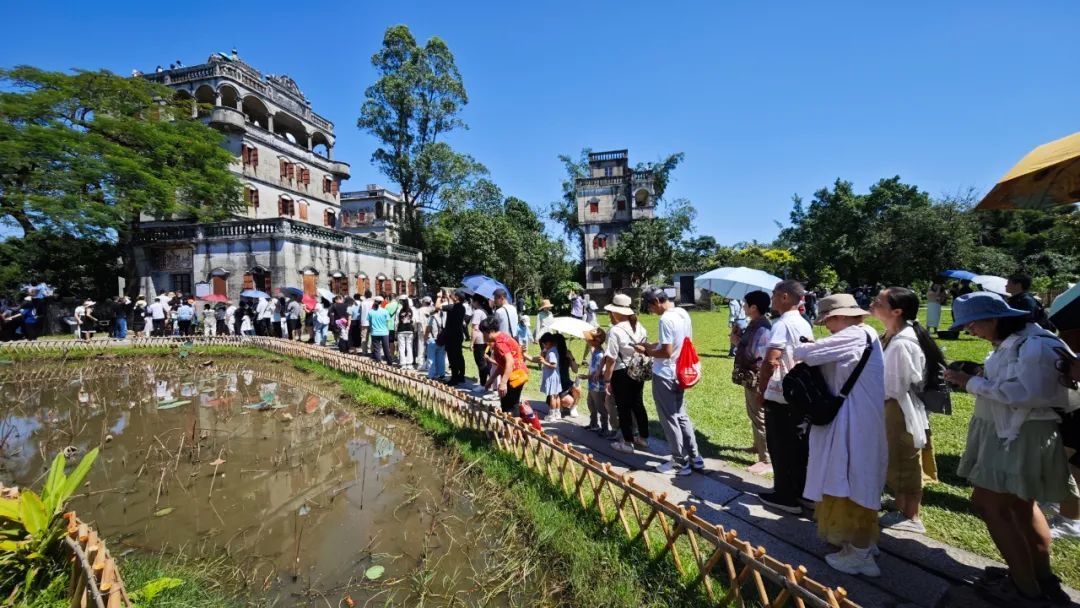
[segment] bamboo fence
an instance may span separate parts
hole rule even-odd
[[[63,515],[69,521],[64,542],[72,554],[72,568],[69,594],[71,608],[126,608],[134,606],[129,598],[117,565],[101,537],[91,528],[79,519],[73,511]]]
[[[130,341],[98,340],[93,341],[49,340],[6,343],[0,349],[23,352],[68,351],[99,351],[109,347],[138,347],[171,346],[178,349],[185,340],[197,345],[255,347],[282,355],[316,361],[339,371],[354,374],[381,388],[403,395],[460,427],[478,431],[490,438],[500,449],[512,455],[614,529],[621,530],[632,542],[640,541],[653,559],[668,559],[683,579],[700,586],[714,605],[744,605],[748,602],[773,607],[792,605],[802,608],[859,608],[842,587],[830,587],[811,578],[803,565],[793,566],[769,556],[765,548],[740,539],[736,530],[710,523],[699,517],[694,506],[685,507],[668,501],[666,493],[651,491],[638,484],[631,475],[624,474],[542,431],[535,430],[517,418],[492,410],[475,396],[409,370],[392,367],[356,355],[294,341],[267,337],[227,337],[145,338]]]

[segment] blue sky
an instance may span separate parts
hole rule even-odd
[[[696,230],[725,242],[773,239],[790,211],[793,193],[806,197],[841,176],[863,190],[879,178],[897,174],[935,195],[975,187],[984,192],[1034,145],[1077,131],[1080,113],[1079,38],[1080,3],[1060,1],[1024,3],[988,1],[879,3],[863,2],[529,2],[204,2],[192,0],[182,3],[108,2],[16,2],[6,10],[9,25],[0,41],[0,66],[26,63],[53,69],[106,67],[124,75],[179,59],[189,66],[236,45],[241,57],[265,73],[288,74],[298,81],[318,112],[336,123],[337,158],[353,164],[348,189],[385,181],[368,162],[375,142],[354,126],[364,89],[376,78],[369,62],[387,26],[405,22],[420,40],[440,35],[454,52],[471,100],[463,115],[471,129],[454,135],[450,142],[487,165],[500,187],[540,208],[558,197],[561,172],[557,154],[629,147],[633,163],[680,150],[686,154],[668,196],[689,198],[700,212]]]

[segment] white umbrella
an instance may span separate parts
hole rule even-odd
[[[335,298],[335,294],[327,289],[323,288],[320,288],[317,290],[320,297],[332,303]]]
[[[572,317],[556,317],[549,322],[543,329],[541,333],[554,332],[577,338],[584,339],[585,333],[595,330],[594,326],[582,320]]]
[[[988,291],[1002,295],[1008,296],[1009,295],[1005,288],[1008,279],[998,276],[992,275],[976,275],[970,281],[981,286],[984,291]]]
[[[695,278],[696,286],[730,299],[741,299],[749,292],[760,290],[771,294],[776,284],[783,279],[762,271],[744,267],[721,267],[705,273]]]

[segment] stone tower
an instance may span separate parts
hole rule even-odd
[[[612,290],[623,288],[622,276],[607,270],[603,264],[607,250],[617,242],[620,234],[636,220],[655,217],[655,191],[652,171],[637,172],[630,168],[628,150],[589,153],[589,176],[575,180],[575,185],[578,219],[584,241],[585,288],[595,301],[604,302],[610,299]]]

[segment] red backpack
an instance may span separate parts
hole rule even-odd
[[[700,381],[702,374],[700,360],[692,341],[689,337],[685,337],[676,362],[676,378],[679,385],[682,390],[687,390],[693,387]]]

